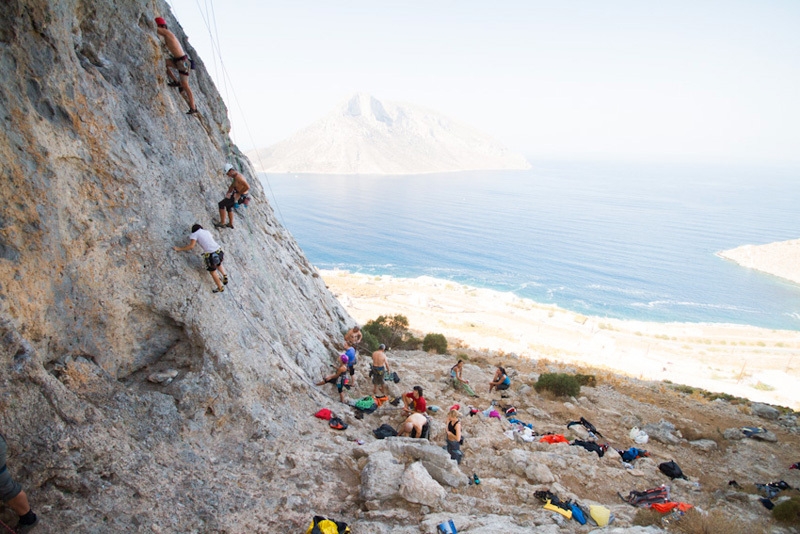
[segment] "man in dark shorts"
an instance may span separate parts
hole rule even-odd
[[[382,395],[386,395],[385,376],[386,373],[390,372],[388,361],[385,352],[385,345],[381,344],[378,349],[372,353],[372,365],[371,372],[373,387],[373,395],[377,395],[378,389],[379,387]]]
[[[38,522],[38,518],[31,508],[27,497],[20,484],[13,480],[8,469],[6,464],[7,452],[7,444],[4,436],[0,433],[0,499],[16,512],[19,516],[19,520],[16,527],[16,532],[19,533],[25,532]]]
[[[167,75],[170,79],[169,85],[172,87],[178,87],[185,95],[190,108],[187,114],[196,114],[198,111],[195,104],[194,97],[188,82],[191,66],[191,61],[188,56],[184,51],[176,36],[168,29],[165,19],[158,17],[155,20],[157,27],[157,32],[159,36],[164,38],[164,43],[170,56],[166,61],[166,69]],[[177,78],[171,69],[174,69],[179,73]]]
[[[218,228],[234,228],[233,223],[233,208],[236,203],[243,203],[248,197],[250,188],[244,176],[235,169],[232,164],[227,163],[224,168],[224,172],[228,177],[232,178],[232,182],[226,193],[225,198],[218,203],[219,211],[220,221],[213,224]],[[226,224],[226,216],[228,221]]]
[[[224,291],[225,287],[228,283],[228,278],[222,263],[224,257],[224,253],[221,248],[214,239],[212,234],[198,224],[192,226],[190,237],[190,243],[183,247],[172,247],[176,251],[187,251],[192,249],[198,242],[203,250],[204,262],[207,269],[218,288],[211,291],[214,293],[220,293]],[[221,279],[217,271],[223,275]]]

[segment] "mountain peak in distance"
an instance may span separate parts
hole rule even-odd
[[[529,162],[521,155],[512,152],[487,135],[435,112],[421,107],[403,103],[383,102],[368,94],[356,93],[323,118],[276,144],[249,152],[247,155],[258,171],[274,173],[353,174],[412,174],[480,170],[519,170],[531,168]]]

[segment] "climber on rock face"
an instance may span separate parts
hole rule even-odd
[[[222,265],[224,254],[221,248],[214,239],[212,234],[206,230],[199,224],[196,224],[191,227],[190,243],[183,247],[172,247],[176,251],[187,251],[193,248],[198,242],[203,250],[203,255],[206,267],[215,283],[217,288],[212,291],[214,293],[219,293],[223,292],[228,282],[228,277]],[[223,275],[221,280],[217,271]]]
[[[218,203],[220,221],[213,224],[218,228],[234,228],[233,223],[233,213],[232,208],[237,202],[241,204],[248,194],[250,189],[249,185],[243,175],[234,169],[233,165],[227,163],[224,168],[224,172],[228,177],[232,178],[232,182],[226,193],[225,198]],[[226,223],[226,213],[228,222]]]
[[[187,114],[195,114],[199,111],[197,111],[193,95],[188,83],[191,66],[191,61],[176,37],[167,27],[166,20],[158,16],[155,20],[157,27],[157,32],[160,37],[163,37],[167,49],[171,56],[166,61],[166,69],[167,75],[170,79],[169,85],[172,87],[179,87],[181,91],[185,93],[190,108]],[[173,72],[174,68],[178,73],[178,78]]]

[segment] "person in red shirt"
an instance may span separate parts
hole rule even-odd
[[[404,405],[403,412],[406,414],[410,414],[415,412],[425,414],[427,408],[425,399],[423,395],[423,390],[421,386],[414,386],[413,391],[403,395],[403,401]]]

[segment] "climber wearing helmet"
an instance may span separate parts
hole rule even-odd
[[[323,378],[320,382],[315,384],[319,386],[329,383],[335,384],[340,396],[340,402],[345,403],[344,388],[350,388],[347,370],[348,357],[346,354],[342,354],[339,358],[339,365],[336,373]]]
[[[167,75],[171,81],[167,84],[171,87],[177,87],[185,96],[190,108],[187,114],[194,114],[198,113],[193,95],[188,83],[189,76],[191,68],[191,61],[188,56],[184,51],[178,39],[167,27],[166,21],[161,16],[154,19],[157,26],[157,34],[164,39],[164,43],[170,56],[166,60],[166,69]],[[178,72],[178,77],[174,74],[173,69]]]
[[[250,188],[244,176],[235,169],[232,164],[226,163],[224,167],[224,174],[232,179],[232,182],[226,193],[225,198],[218,203],[219,211],[220,221],[214,223],[215,227],[220,228],[234,228],[233,221],[233,213],[232,209],[236,203],[244,204],[249,200],[248,195]],[[227,225],[226,222],[226,212],[227,214]]]

